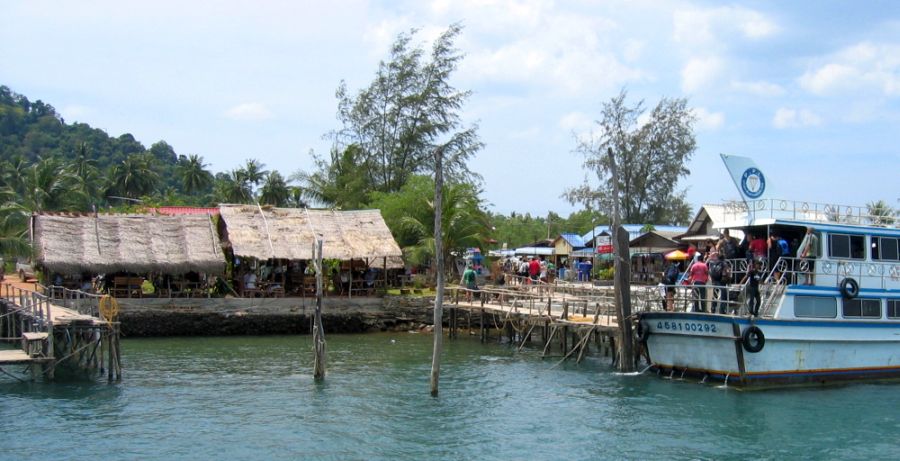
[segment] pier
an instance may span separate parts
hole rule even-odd
[[[450,287],[450,296],[448,300],[450,338],[455,338],[462,327],[472,332],[477,329],[482,341],[488,341],[492,330],[499,331],[499,339],[506,338],[520,350],[540,337],[543,357],[553,356],[554,348],[564,360],[574,357],[580,362],[593,342],[598,352],[616,362],[616,342],[619,337],[619,327],[616,316],[613,286],[597,286],[587,283],[553,283],[531,282],[523,278],[511,276],[509,284],[501,287],[488,285],[472,291],[460,286]]]
[[[51,381],[58,371],[64,370],[73,372],[107,374],[108,381],[121,380],[122,372],[118,324],[115,320],[117,315],[117,303],[111,298],[58,287],[48,288],[38,284],[33,291],[11,283],[1,283],[0,288],[0,339],[7,343],[18,344],[17,348],[0,350],[0,374],[25,381],[7,368],[11,366],[24,366],[22,374],[29,376],[32,381],[40,377]]]

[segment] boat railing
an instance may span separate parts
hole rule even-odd
[[[644,287],[634,301],[633,305],[636,312],[660,312],[664,311],[677,312],[707,312],[741,316],[745,316],[749,314],[746,302],[746,283],[741,283],[736,278],[735,283],[722,284],[691,285],[684,283],[669,285],[662,284]]]
[[[761,199],[745,202],[734,201],[724,204],[724,215],[725,221],[738,221],[745,220],[749,217],[757,218],[786,219],[822,223],[834,223],[893,228],[897,228],[900,223],[900,219],[888,210],[884,213],[875,212],[869,207],[820,203],[779,199]]]
[[[895,287],[900,283],[900,263],[894,262],[879,262],[817,259],[782,257],[776,263],[773,270],[767,273],[766,284],[772,284],[782,281],[791,285],[812,285],[838,287],[844,279],[849,278],[856,280],[860,287],[871,289],[887,289]]]

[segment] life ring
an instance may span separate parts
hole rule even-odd
[[[644,322],[638,321],[635,331],[635,335],[637,340],[642,343],[646,341],[650,334],[649,328]]]
[[[750,353],[756,353],[761,351],[765,344],[765,337],[761,329],[755,325],[751,325],[742,333],[742,345],[745,350]]]
[[[852,278],[848,277],[843,279],[840,283],[840,291],[843,297],[847,299],[852,299],[859,295],[859,285],[857,281]]]

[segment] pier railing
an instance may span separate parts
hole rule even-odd
[[[80,314],[96,317],[100,317],[99,308],[100,299],[105,295],[89,293],[79,290],[75,290],[55,285],[45,286],[41,284],[36,284],[37,291],[52,300],[57,304],[77,312]]]
[[[31,320],[30,331],[35,332],[49,332],[52,326],[52,304],[50,298],[42,294],[30,290],[26,290],[9,283],[2,283],[0,286],[0,298],[4,299],[15,310],[24,315]]]

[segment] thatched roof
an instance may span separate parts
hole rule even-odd
[[[94,273],[109,273],[121,271],[144,273],[153,271],[177,274],[193,271],[215,274],[224,274],[225,259],[217,233],[209,216],[100,215],[96,217],[91,216],[36,215],[34,221],[34,242],[38,262],[51,271],[65,274]]]
[[[345,211],[260,207],[253,205],[220,205],[220,211],[234,255],[262,260],[273,258],[297,260],[313,260],[313,244],[318,236],[323,237],[323,258],[339,260],[362,259],[381,265],[374,259],[388,257],[389,267],[394,267],[402,254],[379,210],[363,210]]]

